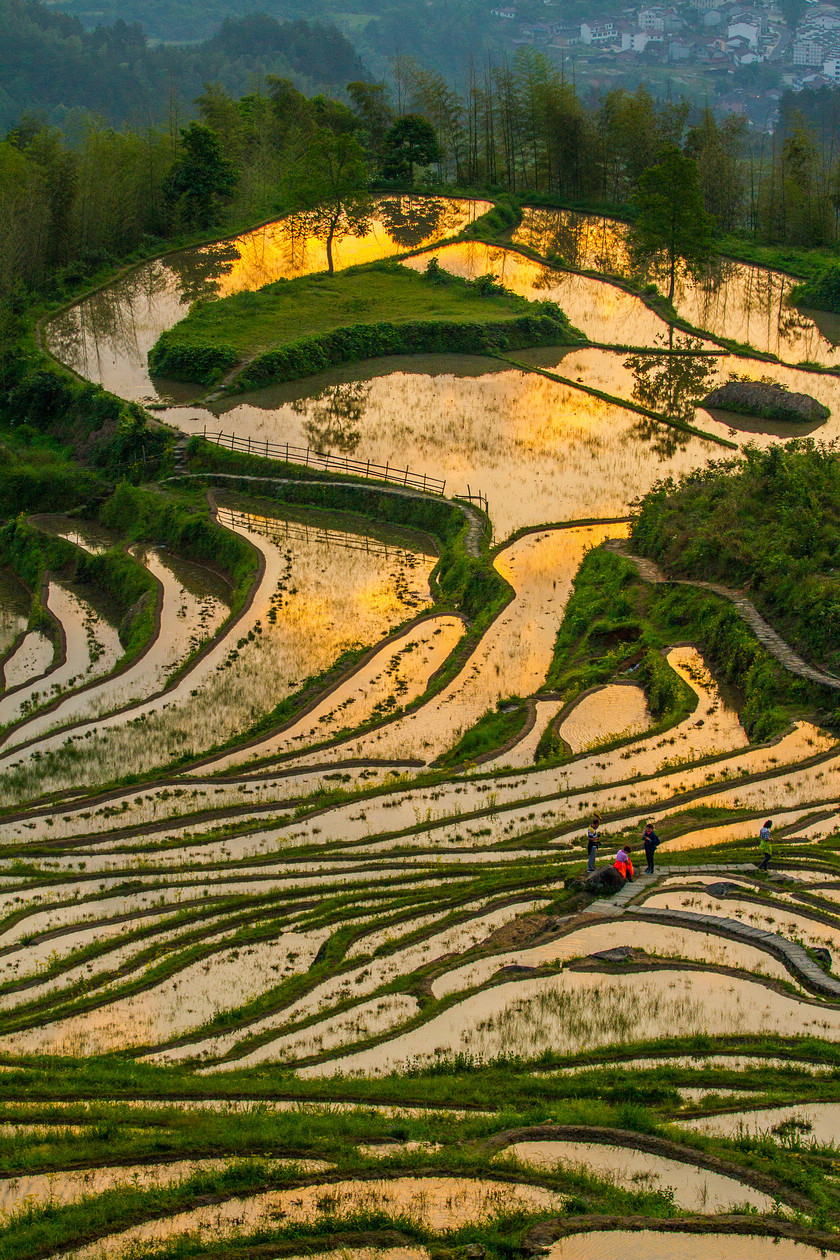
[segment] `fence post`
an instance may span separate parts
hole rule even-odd
[[[265,456],[267,459],[268,455],[268,440],[266,437],[265,442]]]
[[[288,441],[285,445],[285,462],[289,462],[289,446]]]
[[[441,485],[440,492],[441,496],[443,496],[445,489],[446,481],[444,480]]]
[[[222,434],[221,432],[216,435],[217,446],[219,446],[221,441]]]
[[[250,455],[251,451],[251,438],[249,434],[248,436],[248,452]]]

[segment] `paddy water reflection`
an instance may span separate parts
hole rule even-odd
[[[196,396],[196,387],[167,382],[152,383],[147,366],[147,353],[163,331],[185,316],[194,301],[255,289],[273,281],[326,269],[324,244],[305,233],[301,221],[292,216],[262,226],[234,238],[167,255],[133,269],[54,318],[45,326],[48,350],[78,373],[127,398],[176,400]],[[337,269],[372,261],[454,234],[491,207],[489,202],[420,197],[382,197],[368,231],[360,237],[347,237],[334,246]]]

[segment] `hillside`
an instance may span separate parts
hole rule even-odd
[[[167,115],[173,91],[179,104],[193,113],[193,103],[207,82],[218,83],[237,94],[251,90],[255,80],[269,74],[289,78],[307,90],[341,89],[350,81],[364,76],[364,68],[351,43],[333,28],[304,21],[282,23],[258,14],[227,22],[204,42],[181,48],[149,45],[144,27],[123,19],[133,17],[129,9],[121,10],[113,25],[87,30],[78,18],[49,9],[37,0],[0,0],[0,130],[7,131],[27,110],[61,124],[72,125],[74,111],[89,111],[116,125],[129,120],[146,125]]]
[[[672,576],[712,581],[747,590],[760,610],[804,655],[832,671],[840,669],[840,499],[837,494],[840,454],[834,447],[804,439],[763,450],[748,446],[741,458],[691,472],[677,483],[662,482],[646,495],[637,510],[632,530],[633,547],[643,555],[659,562]]]

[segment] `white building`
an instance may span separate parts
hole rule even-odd
[[[580,34],[581,42],[586,45],[604,44],[616,38],[617,32],[614,20],[610,18],[600,18],[581,23]]]

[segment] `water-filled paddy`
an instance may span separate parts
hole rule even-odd
[[[281,1212],[284,1223],[308,1222],[358,1213],[402,1214],[435,1231],[454,1229],[519,1209],[538,1211],[560,1210],[564,1199],[559,1193],[538,1187],[487,1180],[459,1178],[406,1177],[379,1181],[341,1181],[265,1192],[247,1199],[234,1199],[137,1226],[76,1250],[73,1260],[96,1260],[122,1256],[141,1244],[172,1242],[188,1232],[192,1239],[207,1244],[254,1230],[276,1219]]]
[[[647,729],[653,722],[643,690],[634,684],[611,684],[583,699],[558,726],[558,733],[574,753],[580,753],[611,740],[638,735]]]
[[[588,1174],[603,1178],[622,1188],[645,1189],[672,1194],[674,1203],[684,1211],[710,1213],[730,1211],[747,1204],[753,1210],[770,1211],[775,1203],[771,1197],[728,1176],[645,1151],[596,1143],[595,1142],[553,1141],[523,1141],[506,1148],[503,1156],[514,1157],[523,1164],[541,1168],[552,1168],[560,1164],[584,1169]]]
[[[18,765],[28,793],[31,784],[95,782],[116,778],[129,757],[135,767],[158,765],[189,750],[196,754],[242,731],[300,686],[307,678],[329,667],[343,651],[376,642],[395,626],[423,609],[429,598],[428,576],[436,558],[403,548],[349,547],[317,535],[274,540],[274,520],[229,509],[220,511],[220,522],[249,539],[267,558],[261,585],[248,611],[173,688],[133,708],[76,728],[68,745],[65,734],[41,737],[37,749],[54,755],[34,763],[11,750],[5,757],[5,767]],[[110,710],[139,675],[147,676],[162,654],[170,669],[183,658],[196,631],[189,617],[179,618],[186,590],[174,575],[170,600],[172,633],[159,639],[133,671],[103,685],[103,701]],[[98,698],[95,688],[79,697],[88,711]],[[144,740],[137,741],[136,722],[143,722]],[[20,799],[20,779],[8,786]],[[163,582],[168,571],[162,562],[158,574]],[[62,706],[49,716],[54,720],[62,713]],[[346,534],[341,537],[352,543],[356,535]],[[72,696],[63,705],[75,704]]]
[[[530,695],[544,679],[550,660],[555,633],[571,588],[571,582],[586,549],[610,537],[623,537],[627,527],[621,524],[549,530],[527,534],[499,553],[494,565],[512,587],[516,595],[495,620],[453,681],[430,703],[381,730],[342,745],[342,755],[352,757],[420,757],[429,762],[453,744],[461,734],[501,697],[512,694]]]
[[[218,417],[199,409],[179,408],[170,418],[187,432],[219,429],[245,437],[317,447],[444,478],[449,495],[479,489],[487,496],[496,537],[503,538],[516,528],[554,521],[625,515],[631,502],[659,477],[680,474],[724,453],[718,444],[677,432],[621,407],[546,378],[517,370],[497,371],[481,375],[433,374],[398,369],[368,382],[352,401],[352,420],[319,419],[321,413],[348,410],[349,386],[300,383],[231,400]],[[710,421],[704,427],[726,437],[727,426]]]
[[[795,1143],[837,1146],[840,1142],[840,1102],[813,1102],[781,1107],[730,1112],[680,1121],[680,1125],[698,1132],[721,1135],[730,1138],[748,1134],[768,1134],[780,1142],[791,1141]]]
[[[458,1002],[422,1026],[375,1047],[298,1070],[306,1079],[338,1073],[383,1074],[412,1062],[433,1063],[437,1056],[462,1053],[483,1062],[505,1054],[533,1058],[548,1050],[558,1053],[580,1053],[587,1048],[665,1037],[678,1027],[684,1037],[696,1034],[775,1033],[781,1036],[795,1036],[810,1032],[833,1041],[840,1037],[840,1012],[779,993],[754,981],[698,970],[664,968],[648,973],[638,972],[631,979],[606,973],[567,970],[558,975],[501,984]]]
[[[197,390],[170,382],[160,382],[161,395],[149,374],[146,355],[162,332],[184,317],[195,300],[260,288],[275,280],[326,269],[325,246],[303,233],[294,219],[277,220],[232,239],[177,252],[136,267],[51,320],[46,327],[47,348],[59,359],[80,374],[127,398],[140,399],[191,397]],[[401,197],[381,199],[369,231],[361,237],[348,237],[335,245],[337,269],[385,257],[455,233],[489,208],[489,202]]]
[[[800,310],[788,304],[787,297],[796,280],[785,274],[768,268],[720,258],[699,283],[679,276],[673,301],[678,314],[700,329],[777,355],[783,361],[794,364],[806,361],[835,367],[840,361],[840,324],[836,316],[823,312]],[[627,249],[628,227],[619,221],[569,211],[527,210],[513,240],[544,254],[557,254],[570,267],[626,275],[632,271]]]
[[[546,1252],[547,1260],[612,1260],[618,1253],[626,1260],[815,1260],[825,1254],[817,1248],[785,1238],[750,1236],[746,1234],[707,1232],[693,1234],[683,1231],[634,1231],[610,1230],[572,1235],[556,1243]]]
[[[453,244],[425,252],[405,262],[417,270],[424,270],[431,256],[437,257],[442,268],[469,279],[491,273],[507,288],[534,301],[550,300],[559,304],[573,325],[594,342],[627,346],[645,346],[654,344],[656,337],[667,332],[667,325],[637,297],[614,285],[588,277],[558,270],[533,261],[514,251],[491,246],[478,241]]]

